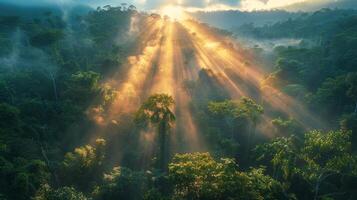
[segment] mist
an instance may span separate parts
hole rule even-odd
[[[78,199],[83,200],[143,200],[264,199],[271,200],[354,199],[357,192],[351,185],[357,181],[357,92],[357,9],[337,9],[325,8],[314,11],[308,11],[313,5],[317,8],[336,5],[326,1],[302,1],[252,0],[175,1],[155,0],[122,2],[73,0],[53,1],[11,1],[0,2],[0,199],[19,200],[33,199],[40,200]],[[299,9],[295,2],[303,2],[301,11],[282,10],[288,7]],[[338,1],[347,6],[350,1]]]

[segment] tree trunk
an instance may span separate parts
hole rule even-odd
[[[251,143],[250,145],[251,141],[252,124],[250,123],[249,122],[248,131],[247,146],[246,145],[245,153],[244,157],[247,164],[249,164],[249,154]]]
[[[50,160],[48,158],[45,147],[43,145],[41,137],[39,132],[32,127],[30,128],[35,132],[37,137],[37,141],[41,151],[41,154],[43,158],[44,159],[46,164],[49,171],[52,175],[54,178],[56,186],[60,185],[59,184],[59,180],[57,175],[54,169],[52,169],[50,162]]]
[[[159,145],[160,143],[159,152],[159,168],[163,171],[165,171],[166,167],[166,125],[165,121],[161,121],[159,127]]]
[[[336,173],[330,173],[324,176],[325,172],[322,172],[319,177],[316,183],[315,188],[314,200],[317,200],[318,198],[320,187],[323,181],[329,177],[335,174]]]
[[[235,141],[235,137],[233,121],[229,121],[228,123],[231,134],[231,140],[234,141]]]
[[[50,75],[53,87],[55,99],[56,103],[58,101],[58,97],[57,86],[55,78],[53,74],[51,72]]]
[[[251,147],[252,143],[252,142],[255,136],[256,124],[257,123],[251,123],[249,126],[248,143],[247,152],[248,154]]]
[[[318,198],[319,189],[320,185],[320,181],[318,180],[317,184],[315,185],[315,189],[314,200],[317,200]]]
[[[11,99],[11,103],[14,104],[15,104],[15,99],[12,91],[7,87],[6,88],[9,94]]]
[[[253,124],[253,128],[251,136],[251,143],[252,145],[255,141],[256,130],[257,124],[255,121]]]
[[[254,140],[256,128],[256,123],[250,123],[249,127],[248,142],[246,151],[246,155],[245,155],[247,159],[246,160],[249,165],[250,160],[249,157],[249,153],[251,152],[249,152],[251,149],[252,144]]]
[[[356,100],[354,113],[357,114],[357,102]]]

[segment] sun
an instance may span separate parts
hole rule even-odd
[[[163,15],[164,17],[165,15],[167,16],[174,20],[183,20],[185,17],[185,12],[183,8],[179,6],[177,6],[169,5],[164,7],[159,10],[159,14]]]

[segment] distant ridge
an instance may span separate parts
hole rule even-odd
[[[304,14],[304,12],[290,12],[282,10],[261,11],[257,11],[247,12],[235,10],[230,10],[228,11],[220,11],[206,12],[202,11],[189,13],[194,18],[202,22],[207,23],[216,27],[225,29],[229,29],[233,27],[237,27],[249,23],[253,23],[260,26],[268,24],[272,24],[283,19],[289,19],[289,18],[293,19],[298,17]]]
[[[42,15],[46,12],[51,12],[56,15],[60,15],[61,16],[65,10],[68,11],[68,9],[71,13],[75,13],[77,15],[83,15],[87,13],[92,10],[94,9],[90,7],[85,5],[73,5],[69,4],[62,7],[58,5],[54,4],[46,4],[30,6],[16,5],[16,4],[0,2],[0,16],[20,16],[24,18],[34,18],[38,16]]]

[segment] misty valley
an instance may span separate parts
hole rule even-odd
[[[264,1],[254,0],[259,7],[249,10],[218,6],[200,10],[187,3],[166,1],[153,9],[146,9],[135,5],[136,1],[110,5],[60,2],[36,1],[21,4],[0,0],[0,200],[261,200],[357,200],[357,5],[348,0],[343,0],[339,8],[338,1],[318,7],[317,4],[304,10],[307,4],[299,3],[275,7],[271,0]]]

